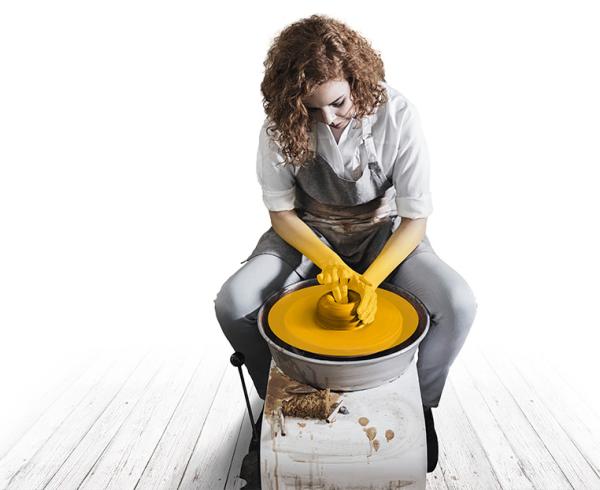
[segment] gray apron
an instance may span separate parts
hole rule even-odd
[[[368,162],[358,167],[359,173],[354,180],[339,177],[332,168],[316,151],[316,122],[311,131],[311,148],[316,158],[307,165],[300,167],[296,175],[296,188],[295,209],[297,214],[325,244],[335,251],[346,264],[358,272],[363,273],[378,255],[390,236],[400,225],[395,199],[395,189],[391,180],[387,178],[378,159],[371,131],[371,119],[367,116],[362,119],[362,140],[358,148],[360,162]],[[314,263],[282,239],[271,226],[261,237],[249,257],[243,263],[260,254],[271,254],[279,257],[294,269],[303,279],[312,278],[317,272]],[[426,235],[423,240],[407,258],[432,248]]]

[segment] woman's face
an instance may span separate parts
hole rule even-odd
[[[350,122],[352,115],[352,110],[353,106],[351,98],[350,87],[348,83],[345,79],[327,81],[317,87],[310,96],[303,97],[303,102],[308,110],[310,115],[318,121],[327,124],[333,129],[341,130]]]

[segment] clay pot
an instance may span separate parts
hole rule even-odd
[[[317,311],[316,320],[317,324],[326,329],[341,330],[347,330],[359,328],[363,326],[357,316],[356,311],[360,299],[360,295],[354,291],[348,290],[348,303],[336,303],[331,292],[324,294],[319,300],[317,306]]]

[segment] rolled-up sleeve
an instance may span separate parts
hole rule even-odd
[[[430,164],[429,153],[422,129],[419,115],[414,105],[408,101],[403,113],[400,127],[398,149],[392,174],[392,178],[396,193],[396,202],[398,215],[404,217],[415,219],[429,216],[433,211],[432,199],[430,191]]]
[[[271,137],[266,133],[267,122],[265,122],[262,127],[260,132],[256,166],[257,178],[262,190],[263,201],[266,207],[271,211],[281,211],[294,209],[295,199],[295,177],[291,165],[282,165],[284,160],[278,147]]]

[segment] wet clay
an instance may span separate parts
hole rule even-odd
[[[327,293],[322,296],[317,303],[316,318],[317,323],[323,328],[337,330],[346,330],[355,328],[359,328],[363,326],[357,316],[356,311],[360,301],[360,295],[353,291],[348,291],[348,303],[337,303],[332,293]]]
[[[372,455],[373,448],[376,451],[378,451],[380,444],[378,440],[376,438],[377,433],[377,429],[374,427],[369,427],[365,429],[362,430],[365,432],[368,439],[371,450],[371,452],[368,456]]]
[[[376,428],[374,427],[370,427],[366,429],[363,429],[367,435],[367,436],[371,441],[375,439],[377,432]]]

